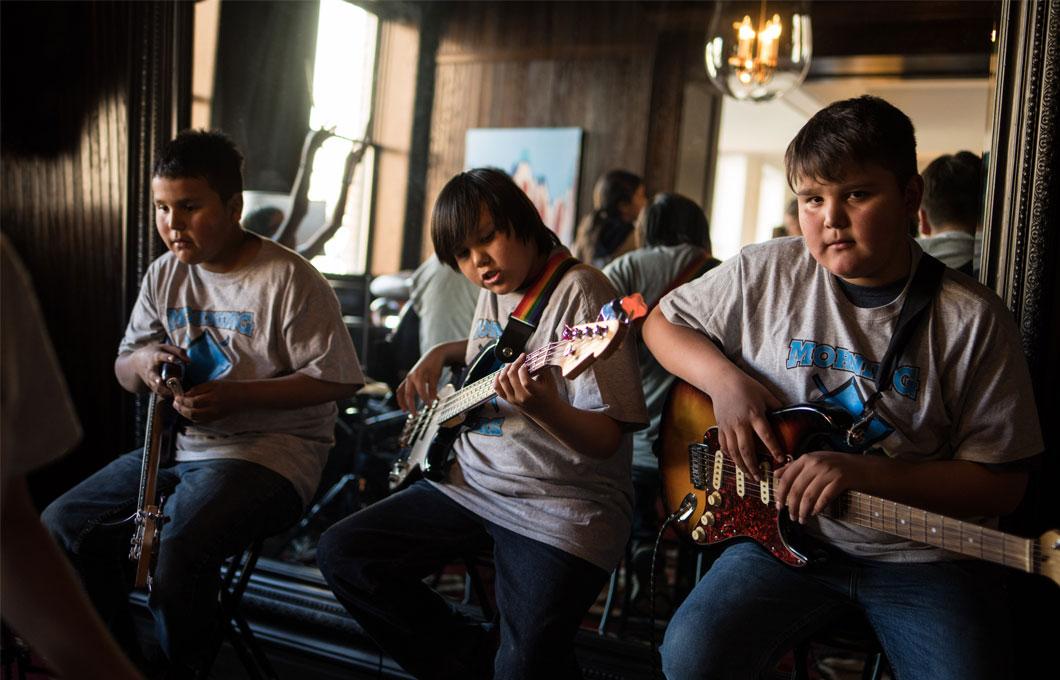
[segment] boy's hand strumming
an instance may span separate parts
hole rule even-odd
[[[427,351],[409,371],[405,378],[397,387],[396,396],[399,407],[412,414],[416,413],[417,398],[425,405],[429,404],[437,397],[437,385],[446,362],[446,353],[440,344]]]
[[[725,379],[714,386],[710,394],[716,416],[720,446],[723,453],[732,458],[739,469],[756,480],[762,481],[756,453],[756,437],[761,440],[777,464],[783,464],[782,447],[777,439],[767,418],[768,412],[781,406],[779,402],[766,388],[734,366]]]

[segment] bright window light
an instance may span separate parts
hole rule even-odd
[[[313,103],[310,113],[310,125],[313,129],[332,128],[338,137],[329,138],[320,148],[315,156],[308,194],[309,201],[325,201],[326,221],[331,219],[341,187],[346,157],[354,146],[349,140],[365,139],[371,113],[378,21],[374,15],[344,0],[321,0],[314,70]],[[313,264],[324,273],[343,274],[363,273],[367,267],[367,243],[373,179],[372,174],[374,159],[370,148],[358,165],[351,184],[341,227],[325,246],[323,254],[312,259]],[[316,228],[300,229],[300,237],[310,235]]]

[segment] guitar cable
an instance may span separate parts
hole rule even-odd
[[[667,528],[675,521],[686,521],[695,510],[697,503],[695,495],[689,492],[684,498],[679,507],[665,518],[658,532],[653,549],[650,569],[649,586],[650,609],[649,638],[651,652],[652,678],[664,678],[661,668],[660,657],[657,647],[656,638],[656,562],[662,538]]]

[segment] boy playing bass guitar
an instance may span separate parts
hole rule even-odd
[[[479,408],[454,444],[455,460],[443,482],[420,481],[336,524],[321,539],[317,552],[320,569],[340,601],[384,650],[417,678],[579,678],[573,643],[577,628],[621,554],[629,533],[632,505],[630,432],[647,422],[632,343],[624,343],[612,356],[591,366],[572,381],[558,380],[548,369],[536,374],[542,345],[564,334],[564,328],[592,320],[615,292],[602,274],[589,266],[575,265],[559,278],[523,354],[500,370],[493,385],[497,397]],[[468,340],[440,344],[425,354],[397,390],[400,404],[413,412],[417,398],[430,405],[443,364],[468,362],[500,332],[529,292],[569,257],[526,196],[504,172],[478,168],[453,177],[438,197],[432,220],[432,237],[438,258],[482,288]],[[456,558],[491,548],[496,570],[495,588],[499,621],[499,649],[483,629],[465,621],[421,580]]]

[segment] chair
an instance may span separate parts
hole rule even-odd
[[[879,680],[885,661],[883,650],[876,637],[875,633],[862,614],[852,610],[795,647],[792,680],[809,680],[811,659],[810,652],[811,645],[816,643],[832,648],[864,654],[866,658],[862,671],[862,680]]]
[[[219,596],[219,632],[213,649],[199,673],[199,678],[207,678],[225,638],[233,646],[249,676],[253,680],[279,680],[276,672],[260,647],[240,609],[240,605],[251,575],[261,552],[263,539],[258,538],[244,552],[228,560],[222,568],[222,580]]]

